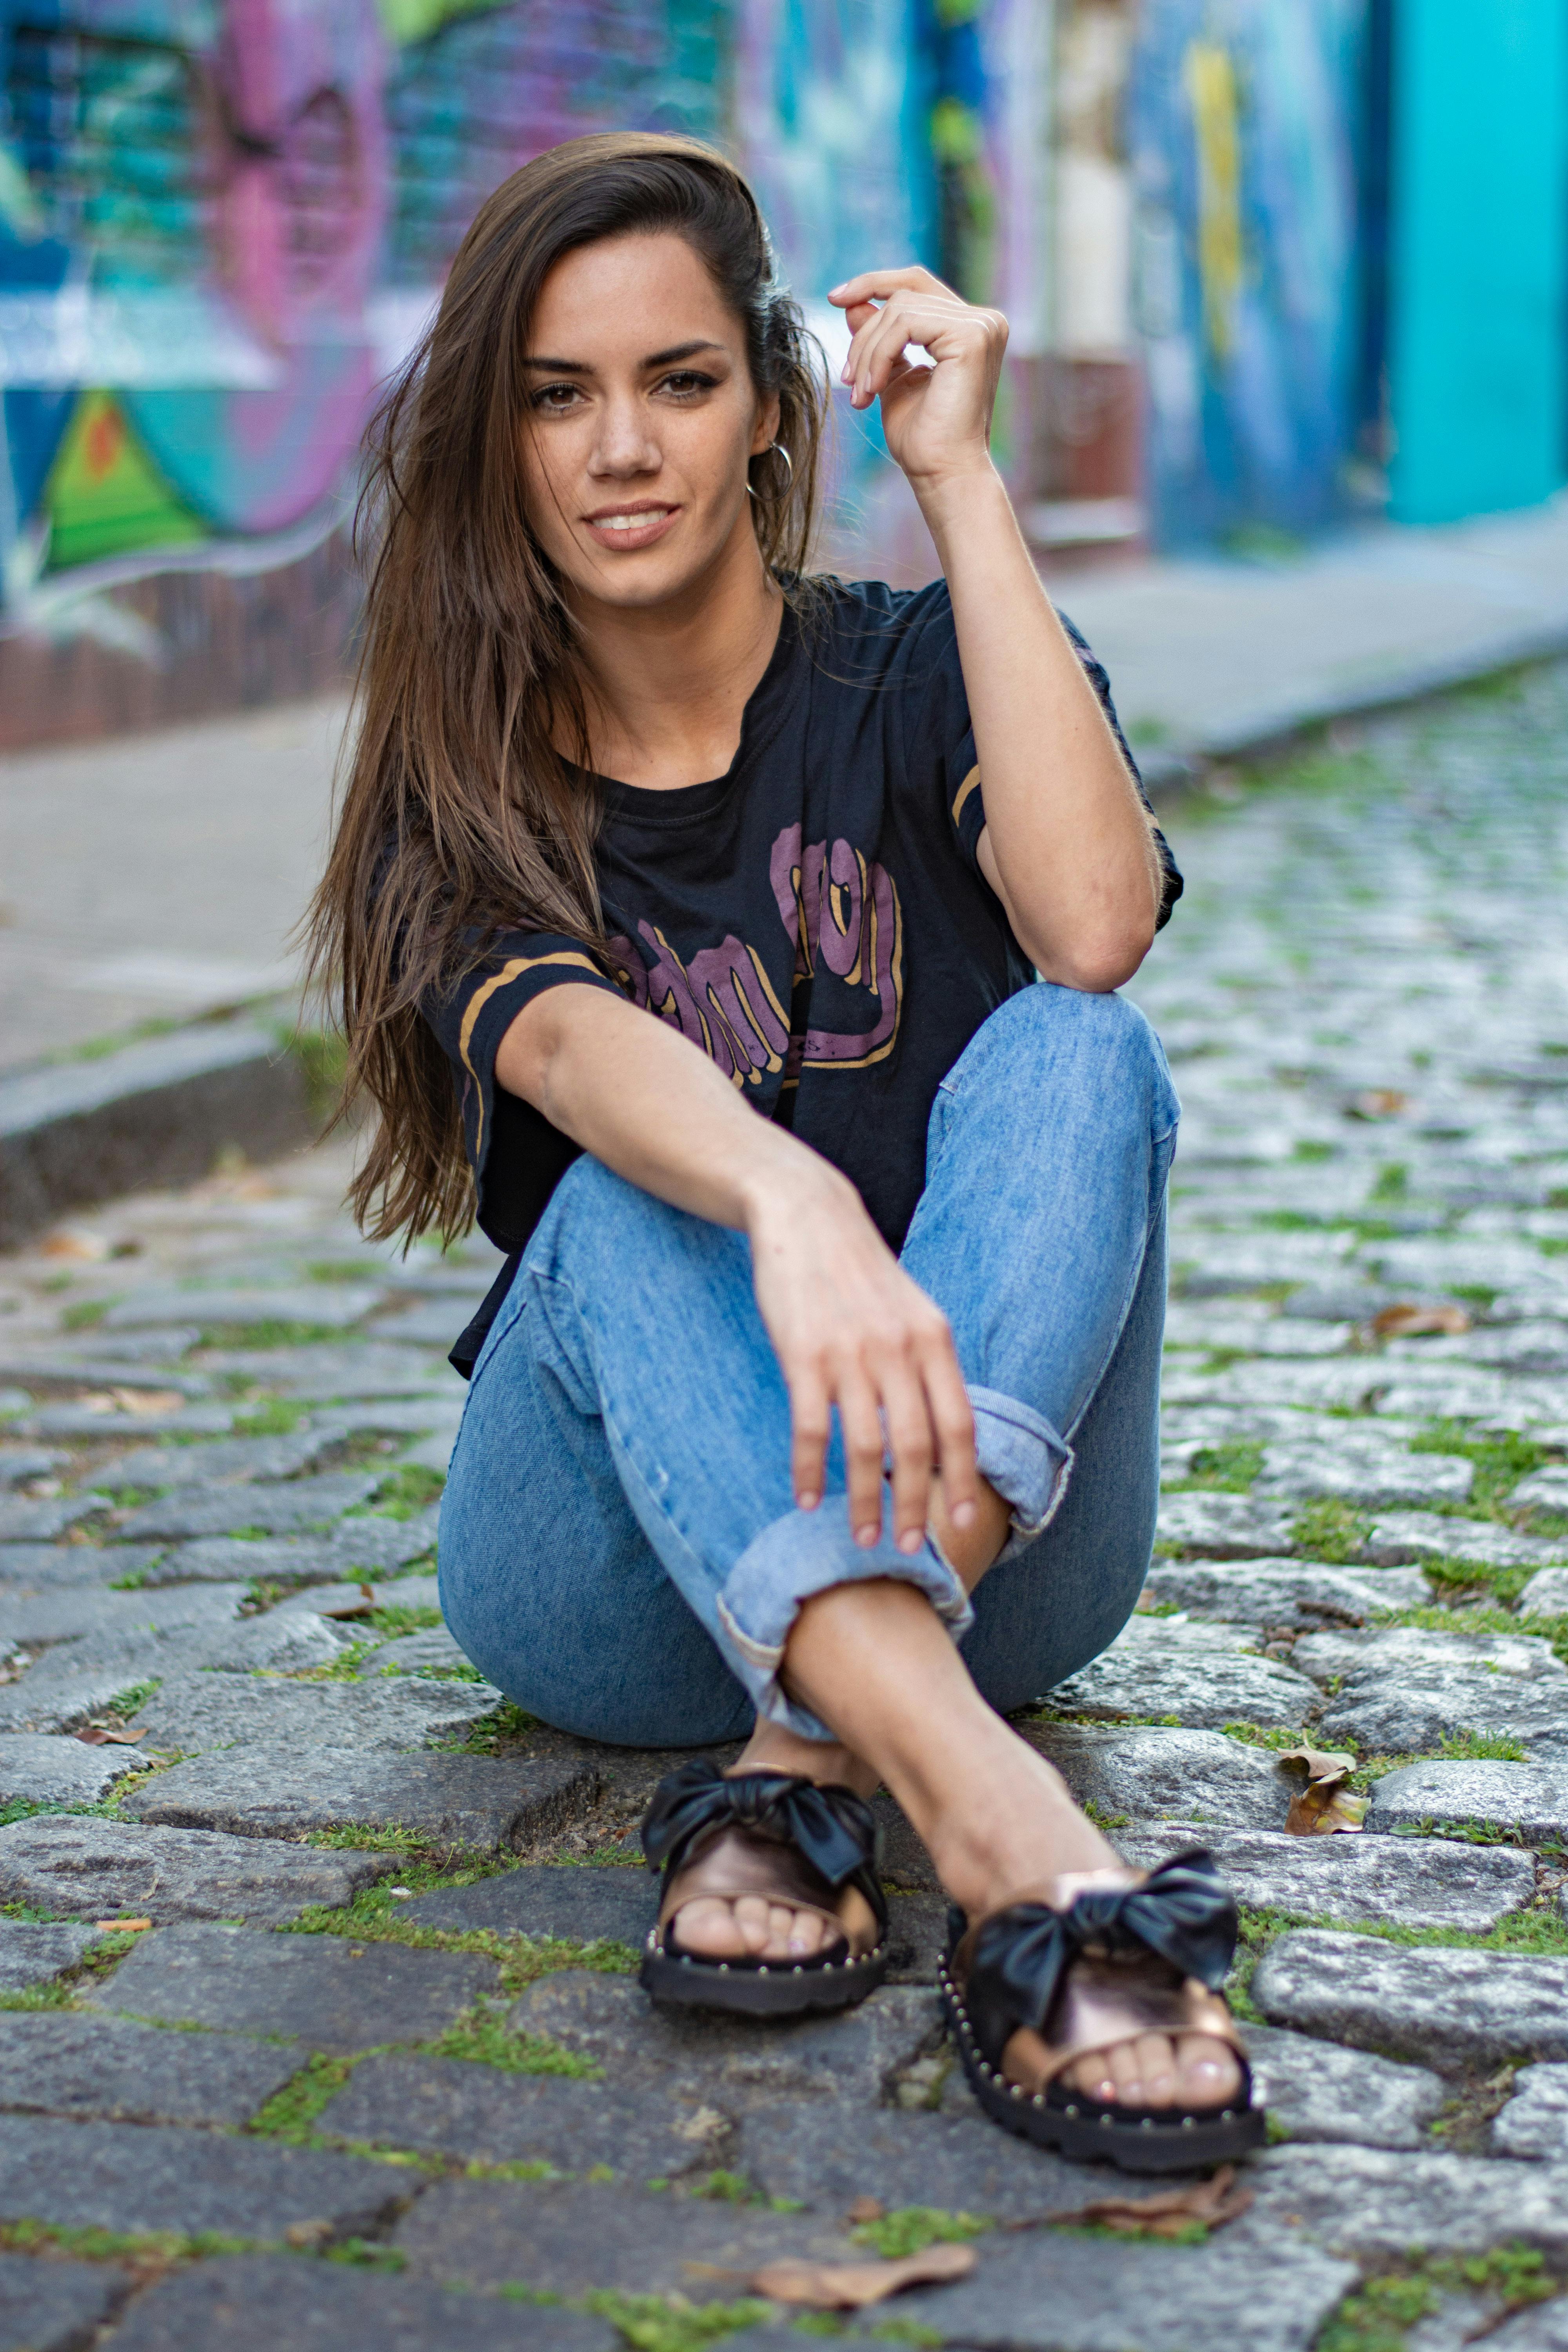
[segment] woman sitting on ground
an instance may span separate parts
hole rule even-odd
[[[677,138],[574,141],[520,170],[481,208],[454,263],[436,321],[378,420],[371,488],[379,517],[353,768],[315,919],[318,950],[338,973],[354,1081],[380,1114],[353,1200],[374,1235],[460,1230],[473,1210],[509,1263],[453,1358],[473,1383],[441,1514],[441,1605],[466,1653],[523,1708],[594,1741],[700,1748],[745,1740],[731,1767],[697,1757],[661,1784],[643,1832],[663,1893],[642,1976],[654,1998],[774,2016],[860,2000],[888,1965],[869,1797],[884,1782],[927,1846],[957,1914],[943,1995],[970,2081],[993,2116],[1065,2152],[1153,2168],[1236,2154],[1263,2135],[1221,1983],[1235,1914],[1206,1855],[1131,1872],[1005,1717],[1097,1655],[1128,1619],[1148,1567],[1155,1513],[1165,1189],[1179,1110],[1158,1042],[1116,989],[1136,971],[1179,888],[1093,660],[1043,593],[987,447],[1007,327],[916,268],[871,269],[832,290],[853,334],[843,379],[880,423],[933,537],[944,577],[912,593],[809,572],[827,390],[745,184],[717,153]]]

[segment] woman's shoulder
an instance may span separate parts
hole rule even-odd
[[[916,588],[900,588],[876,579],[847,580],[835,575],[821,575],[803,583],[797,608],[803,639],[819,662],[858,681],[894,684],[901,673],[923,678],[931,655],[954,641],[948,583],[942,577]]]

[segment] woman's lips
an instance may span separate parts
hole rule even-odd
[[[667,509],[629,512],[618,519],[611,515],[586,520],[586,527],[597,544],[619,552],[647,548],[663,536],[678,518],[680,509],[673,507]]]

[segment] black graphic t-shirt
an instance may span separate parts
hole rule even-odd
[[[889,1246],[900,1248],[924,1182],[926,1126],[937,1086],[989,1013],[1036,977],[975,858],[985,811],[947,585],[941,580],[911,593],[872,583],[830,583],[824,611],[805,625],[786,608],[773,657],[745,707],[740,747],[725,776],[659,791],[608,781],[595,862],[621,990],[703,1048],[762,1117],[780,1120],[852,1179]],[[483,1232],[513,1257],[452,1357],[467,1371],[515,1271],[515,1261],[578,1147],[494,1080],[495,1052],[519,1011],[550,986],[616,987],[576,940],[521,929],[501,932],[453,991],[423,1008],[455,1067]],[[1104,709],[1116,725],[1105,671],[1067,625]],[[1161,835],[1165,874],[1163,923],[1183,884]]]

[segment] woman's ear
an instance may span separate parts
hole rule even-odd
[[[754,457],[772,447],[776,441],[781,415],[781,404],[777,394],[764,396],[759,406],[758,420],[753,434],[750,455]]]

